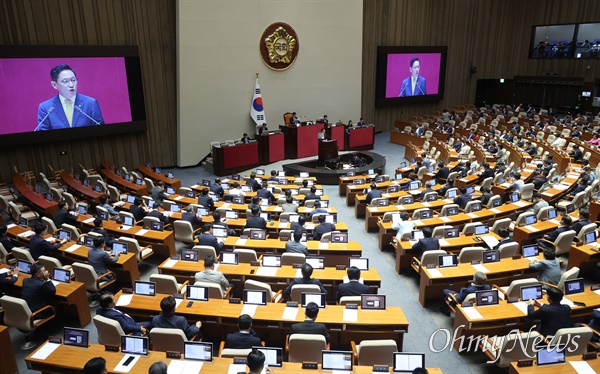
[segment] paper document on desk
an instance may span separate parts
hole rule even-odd
[[[80,248],[81,246],[82,245],[74,244],[72,245],[66,249],[65,248],[65,252],[73,252]]]
[[[36,351],[37,352],[30,357],[33,359],[44,360],[57,349],[60,345],[61,344],[56,343],[46,342],[45,344]]]
[[[180,196],[182,195],[176,197],[172,200],[178,201],[184,198],[184,196]]]
[[[560,304],[564,305],[568,305],[571,308],[575,307],[575,304],[570,300],[565,297],[564,296],[560,302]]]
[[[490,211],[496,214],[502,213],[501,212],[499,209],[493,208],[488,210],[490,210]]]
[[[288,225],[288,223],[283,222],[279,222],[278,227],[279,228],[286,228]]]
[[[428,273],[429,273],[430,277],[434,278],[443,277],[443,274],[437,269],[427,269]]]
[[[423,225],[423,222],[420,220],[415,220],[413,221],[414,225],[415,226],[419,226]]]
[[[46,241],[51,243],[55,242],[56,239],[53,237],[49,237],[45,239]]]
[[[185,374],[192,373],[196,374],[199,373],[203,366],[203,362],[199,361],[183,360],[171,360],[168,366],[167,374]]]
[[[486,273],[490,272],[484,265],[480,264],[473,264],[472,266],[476,271],[480,271],[481,272]]]
[[[483,319],[483,316],[479,313],[475,307],[463,307],[462,310],[468,318],[470,320]]]
[[[494,236],[490,235],[484,235],[480,237],[486,244],[490,248],[492,248],[496,246],[499,242]]]
[[[453,221],[449,218],[444,216],[440,216],[442,217],[439,217],[439,219],[446,223]]]
[[[371,207],[369,208],[371,212],[377,212],[380,210],[376,207]]]
[[[197,184],[193,185],[189,187],[193,189],[195,188],[198,188],[200,186]]]
[[[144,235],[150,230],[144,229],[140,230],[135,234],[138,235]]]
[[[253,317],[256,312],[258,305],[248,304],[244,304],[243,308],[240,314],[247,314],[251,317]]]
[[[123,372],[125,373],[130,372],[140,358],[141,357],[140,355],[136,355],[126,354],[117,365],[113,370],[113,371],[118,372]],[[126,366],[123,365],[126,360],[130,358],[130,357],[134,357],[134,359]]]
[[[112,205],[116,207],[125,205],[125,202],[123,201],[118,201],[120,202],[116,202],[112,204]]]
[[[34,231],[30,230],[23,232],[17,235],[20,237],[25,238],[26,238],[34,235],[35,233]]]
[[[527,315],[527,302],[525,302],[521,301],[521,302],[512,303],[513,306],[520,310],[523,314],[523,315]]]
[[[453,203],[453,200],[451,199],[443,199],[442,201],[448,204],[451,203]]]
[[[177,265],[178,260],[170,259],[162,266],[166,268],[172,268],[176,263]]]
[[[278,268],[276,267],[259,267],[257,271],[256,270],[256,275],[265,276],[275,276],[277,273]]]
[[[432,206],[431,204],[427,202],[423,202],[422,205],[422,206],[426,207],[430,207]]]
[[[525,228],[525,229],[530,231],[531,232],[538,232],[539,230],[539,229],[533,226],[527,226],[523,228]]]
[[[244,364],[230,364],[228,370],[227,374],[237,374],[241,372],[245,373],[246,371],[246,365]]]
[[[245,245],[247,241],[247,239],[238,239],[235,244],[236,245]]]
[[[327,242],[319,242],[318,247],[318,249],[328,249],[329,247],[329,243]]]
[[[344,309],[343,312],[343,321],[348,322],[357,322],[358,318],[358,310],[356,309]]]
[[[222,208],[227,208],[232,204],[228,203],[224,203],[219,207]]]
[[[83,222],[87,224],[87,223],[91,223],[96,219],[93,217],[91,218],[89,218],[83,221]]]
[[[559,225],[560,225],[560,222],[559,221],[555,219],[552,219],[547,222],[550,222],[554,224]]]
[[[553,185],[553,188],[561,191],[565,190],[569,188],[569,185],[558,184],[554,184],[556,185]]]
[[[569,361],[569,362],[578,374],[596,374],[596,372],[590,365],[587,361]]]
[[[14,224],[11,224],[7,225],[7,229],[10,229],[17,226],[17,225],[13,223]]]
[[[449,246],[450,245],[448,241],[445,239],[439,239],[438,241],[440,246],[442,247],[447,246]]]
[[[468,215],[468,216],[472,218],[476,218],[480,217],[475,213],[471,212],[466,214]]]
[[[516,201],[518,202],[514,202],[513,204],[519,207],[524,207],[528,205],[528,203],[523,201]]]
[[[132,300],[133,295],[131,294],[126,294],[128,295],[122,294],[121,294],[116,304],[116,306],[125,306],[129,305]]]
[[[391,195],[387,193],[383,193],[382,196],[382,197],[386,198],[390,198],[391,196]]]
[[[599,295],[600,295],[600,289],[593,291],[594,292]]]
[[[296,320],[298,314],[299,308],[286,307],[282,315],[282,319],[285,320]]]

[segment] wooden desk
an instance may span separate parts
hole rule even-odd
[[[138,185],[132,181],[128,181],[124,178],[117,175],[112,171],[108,169],[102,169],[101,172],[110,182],[110,183],[115,185],[123,189],[136,195],[142,197],[140,196],[148,195],[148,190],[146,184]]]
[[[358,242],[338,243],[320,243],[320,241],[309,240],[306,243],[308,251],[312,255],[321,256],[325,257],[325,266],[347,265],[349,256],[361,256],[362,250]],[[230,236],[224,241],[224,248],[241,248],[254,249],[259,254],[263,254],[268,252],[281,253],[285,252],[285,242],[277,239],[256,240],[252,239],[248,239],[244,242],[239,242],[240,238]]]
[[[362,193],[364,189],[369,189],[371,185],[364,183],[366,184],[358,185],[350,184],[346,185],[346,206],[353,206],[355,203],[355,196]],[[377,183],[377,189],[383,191],[387,191],[388,187],[392,185],[398,185],[398,183],[394,181],[384,181],[386,182]]]
[[[45,199],[42,195],[35,193],[34,189],[28,185],[24,177],[18,175],[13,177],[13,183],[23,198],[27,200],[30,205],[30,208],[39,212],[46,216],[53,217],[56,213],[58,211],[57,202],[49,201]]]
[[[461,287],[465,287],[469,286],[477,269],[478,265],[471,265],[471,263],[461,263],[455,267],[428,269],[425,267],[421,267],[420,272],[420,282],[419,301],[423,307],[427,300],[441,300],[443,296],[442,290],[448,288],[458,291]],[[498,262],[479,265],[487,269],[488,283],[503,286],[509,285],[513,280],[531,277],[536,277],[538,272],[529,268],[530,262],[525,258],[514,260],[511,258],[505,258]],[[429,270],[438,270],[442,275],[440,278]],[[538,259],[543,259],[543,255],[539,255]]]
[[[95,204],[99,204],[99,197],[104,194],[97,193],[93,188],[84,186],[81,182],[75,179],[72,175],[65,171],[60,173],[60,176],[63,181],[76,195],[91,203]],[[74,206],[70,208],[75,208]]]
[[[240,263],[237,265],[230,265],[218,264],[217,270],[223,273],[230,282],[236,284],[234,291],[236,297],[242,297],[242,292],[244,288],[244,282],[248,279],[256,280],[270,284],[274,291],[283,290],[289,285],[290,281],[296,278],[301,277],[300,270],[291,266],[283,266],[277,269],[276,275],[262,275],[260,267],[252,266],[248,263]],[[190,280],[193,285],[195,273],[204,270],[203,261],[192,262],[179,260],[174,264],[168,259],[158,266],[159,273],[177,276],[179,281]],[[338,286],[343,283],[343,278],[347,275],[346,270],[338,270],[334,267],[327,267],[324,269],[315,269],[313,273],[312,277],[320,280],[327,291],[328,301],[335,303]],[[370,292],[376,294],[381,285],[381,278],[375,268],[371,268],[367,271],[361,271],[361,276],[364,283],[370,287]]]
[[[574,267],[580,268],[580,273],[583,273],[585,269],[590,267],[591,265],[600,261],[600,249],[594,246],[590,245],[584,245],[580,246],[572,245],[569,254],[569,259],[567,267],[567,271]]]
[[[516,362],[512,362],[508,372],[510,374],[530,374],[534,373],[555,374],[576,374],[578,373],[570,363],[572,361],[581,361],[581,354],[576,356],[566,356],[567,363],[563,364],[547,365],[540,367],[536,365],[528,367],[518,367]],[[596,358],[597,359],[585,361],[594,369],[596,373],[600,373],[600,359]]]
[[[165,175],[157,173],[152,169],[145,166],[139,166],[137,169],[143,174],[151,179],[164,182],[168,186],[178,189],[181,187],[181,180],[174,178],[169,178]]]
[[[212,154],[214,162],[214,173],[219,176],[221,176],[252,168],[259,165],[258,142],[254,140],[247,144],[239,144],[231,145],[223,144],[212,147]]]
[[[18,368],[14,351],[10,337],[9,328],[5,326],[0,325],[0,345],[3,349],[0,349],[0,373],[10,374],[14,374],[18,372]]]
[[[522,245],[531,243],[544,236],[545,234],[550,232],[557,228],[560,224],[559,220],[553,219],[554,220],[540,221],[535,224],[519,227],[515,227],[513,233],[513,239],[517,242],[521,243]],[[573,224],[578,221],[578,211],[575,211],[568,215],[573,219]]]
[[[41,371],[45,373],[68,374],[77,374],[81,373],[86,362],[92,358],[101,356],[106,359],[106,365],[109,373],[115,373],[113,370],[124,356],[121,352],[105,352],[104,345],[92,344],[86,349],[61,345],[49,356],[44,360],[35,359],[31,357],[43,346],[41,346],[25,358],[28,369]],[[129,373],[136,374],[147,374],[150,366],[155,362],[159,361],[163,361],[168,365],[175,360],[165,358],[165,352],[150,351],[148,356],[142,356],[131,369]],[[215,357],[213,362],[203,364],[200,374],[223,374],[228,372],[230,366],[233,362],[233,358],[221,358]],[[316,370],[306,370],[301,368],[302,364],[298,363],[283,362],[283,366],[281,369],[275,368],[276,373],[310,373],[321,372]],[[372,366],[354,366],[353,373],[360,374],[372,374]],[[442,370],[435,368],[426,368],[430,374],[442,374]]]
[[[278,234],[281,230],[289,230],[291,226],[291,223],[282,223],[278,220],[267,221],[266,232],[274,232]],[[225,222],[229,227],[238,231],[242,232],[245,227],[246,219],[242,218],[236,219],[227,219]],[[337,231],[348,232],[348,225],[344,222],[339,222],[335,224],[335,226]],[[317,224],[307,222],[304,226],[308,232],[312,233]]]
[[[459,354],[465,351],[467,347],[461,351],[459,348],[463,340],[465,345],[469,345],[469,336],[492,335],[505,335],[515,329],[524,331],[528,331],[535,323],[532,321],[527,320],[526,307],[523,302],[511,304],[504,300],[500,300],[500,305],[479,307],[474,307],[483,318],[471,319],[465,313],[464,308],[458,305],[456,311],[454,322],[455,339],[453,345]],[[586,307],[572,306],[571,319],[573,323],[578,322],[588,323],[593,309],[600,306],[600,300],[599,293],[591,291],[587,288],[584,293],[567,296],[568,300],[586,303]],[[518,306],[523,307],[524,311],[520,310]],[[542,301],[547,304],[547,300]],[[460,337],[465,337],[465,339],[460,339]]]
[[[368,150],[373,149],[375,129],[375,127],[370,125],[370,126],[358,128],[348,128],[348,136],[346,137],[346,141],[345,150]]]
[[[331,344],[349,344],[350,340],[360,341],[366,339],[395,339],[398,343],[398,350],[402,351],[403,336],[408,330],[408,322],[400,307],[396,306],[388,306],[386,310],[380,311],[359,309],[357,321],[343,320],[345,306],[335,305],[329,305],[325,308],[320,310],[317,321],[326,325],[331,336]],[[184,316],[190,321],[202,320],[203,324],[203,337],[212,335],[205,330],[213,329],[219,338],[226,332],[238,331],[237,322],[238,317],[242,314],[244,304],[230,304],[227,300],[210,298],[208,302],[195,301],[191,307],[187,307],[187,301],[182,301],[176,309],[175,314]],[[282,318],[286,305],[285,303],[270,303],[266,306],[258,306],[253,316],[253,328],[258,331],[269,331],[270,338],[278,342],[282,346],[292,324],[304,321],[304,308],[299,308],[296,317],[288,321]],[[147,318],[160,312],[160,301],[167,295],[158,294],[154,297],[134,295],[129,305],[119,307],[123,312],[143,318]],[[114,297],[119,298],[120,292]]]

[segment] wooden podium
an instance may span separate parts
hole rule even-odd
[[[258,136],[259,148],[259,162],[264,165],[283,160],[285,159],[284,144],[285,138],[284,134],[278,131],[272,132],[264,132]]]
[[[316,124],[298,127],[282,126],[280,124],[280,128],[285,137],[285,159],[294,159],[314,156],[318,154],[318,134],[324,126],[321,122]]]
[[[318,143],[318,157],[319,161],[325,161],[339,158],[338,157],[338,149],[337,140],[326,140]]]
[[[346,136],[346,127],[343,123],[339,122],[337,123],[332,123],[328,124],[326,128],[326,132],[330,139],[337,140],[338,144],[338,150],[345,150]]]
[[[345,150],[368,150],[373,149],[375,128],[371,125],[366,127],[354,128],[348,130],[349,134],[346,138],[347,141]]]
[[[213,146],[212,151],[214,170],[214,174],[220,176],[239,172],[259,165],[258,154],[258,142],[254,141],[248,144],[227,145]]]

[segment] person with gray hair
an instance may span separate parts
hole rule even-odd
[[[151,374],[167,374],[168,370],[168,367],[166,363],[162,361],[160,361],[153,363],[149,368],[148,373]]]
[[[488,284],[486,284],[487,280],[487,275],[480,271],[478,271],[474,274],[473,281],[469,287],[462,287],[459,292],[449,289],[443,289],[444,298],[444,302],[440,308],[440,312],[441,312],[447,316],[450,316],[450,311],[449,307],[445,304],[446,297],[450,294],[454,294],[456,299],[457,303],[462,303],[467,296],[472,293],[479,291],[490,290],[491,286]]]

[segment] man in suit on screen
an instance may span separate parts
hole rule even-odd
[[[38,110],[37,126],[35,131],[40,131],[71,128],[97,125],[104,124],[104,120],[97,100],[91,97],[78,93],[78,82],[75,71],[65,64],[54,66],[50,73],[52,81],[51,82],[52,87],[58,91],[58,95],[46,101],[40,103]]]
[[[404,97],[413,96],[426,95],[426,82],[425,78],[419,75],[420,69],[420,63],[419,59],[415,57],[410,62],[410,66],[409,70],[411,74],[411,76],[405,79],[402,83],[400,92],[399,97]]]

